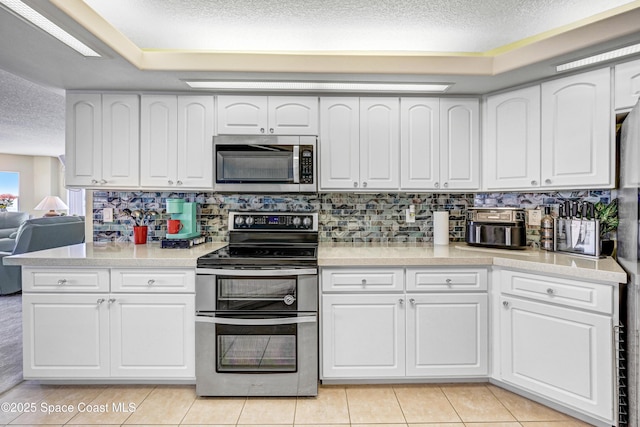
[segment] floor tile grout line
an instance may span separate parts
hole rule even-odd
[[[490,393],[505,409],[519,424],[521,424],[519,419],[516,416],[493,391],[487,384],[483,385],[483,387],[487,389]]]
[[[409,426],[408,425],[408,421],[405,412],[399,399],[397,394],[395,385],[392,385],[391,388],[393,392],[396,399],[396,401],[400,409],[404,419],[405,425]]]
[[[438,388],[453,409],[462,424],[466,426],[466,424],[462,417],[449,397],[446,393],[441,385]]]
[[[182,425],[185,419],[193,406],[198,398],[197,393],[196,396],[183,416],[178,424],[178,426]],[[195,389],[194,392],[195,394]]]

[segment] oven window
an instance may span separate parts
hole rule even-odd
[[[217,280],[217,310],[297,310],[297,279],[293,277],[259,277],[245,278],[219,276]]]
[[[215,371],[225,373],[248,373],[255,372],[266,373],[270,372],[279,373],[289,373],[297,371],[297,325],[287,325],[264,326],[252,325],[248,326],[228,325],[216,325],[216,355],[217,361]]]

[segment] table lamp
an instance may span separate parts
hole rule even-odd
[[[60,214],[55,211],[58,210],[67,210],[68,206],[57,196],[46,196],[33,210],[45,210],[49,211],[45,213],[44,216],[45,217],[59,216]]]

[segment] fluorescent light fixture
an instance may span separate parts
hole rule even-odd
[[[636,44],[595,55],[589,57],[574,61],[559,65],[556,67],[556,71],[559,72],[590,65],[610,60],[640,52],[640,44]]]
[[[85,56],[99,57],[102,56],[87,46],[42,15],[21,1],[19,0],[0,0],[0,3],[20,16],[51,35],[75,50]]]
[[[307,82],[299,81],[185,81],[185,83],[194,89],[225,90],[253,90],[276,91],[293,91],[297,92],[310,91],[323,91],[358,92],[366,91],[371,92],[445,92],[453,84],[443,83],[389,83],[373,82],[369,83],[361,82],[315,82],[311,81]]]

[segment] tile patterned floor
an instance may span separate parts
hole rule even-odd
[[[195,396],[195,386],[50,386],[29,382],[25,382],[0,395],[0,426],[18,426],[37,425],[81,427],[94,425],[125,426],[163,425],[168,426],[228,426],[384,427],[576,427],[589,425],[492,385],[484,384],[395,385],[379,386],[322,386],[317,398],[206,398]],[[25,404],[34,411],[13,412]],[[123,408],[136,409],[126,413]]]

